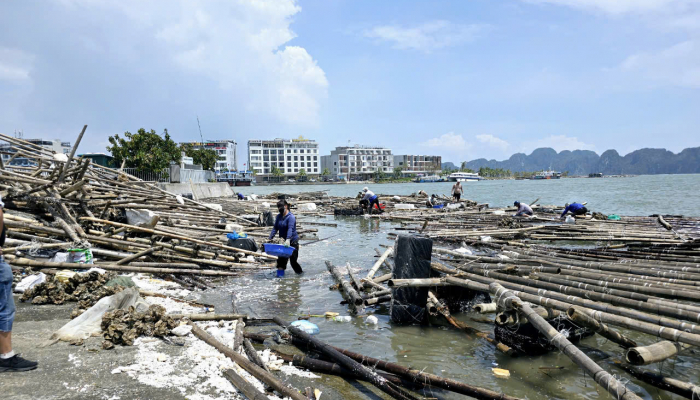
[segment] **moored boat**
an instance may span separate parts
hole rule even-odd
[[[449,175],[448,180],[454,182],[467,182],[478,181],[482,179],[479,175],[478,173],[458,172],[456,172]]]
[[[541,180],[560,179],[561,177],[561,172],[560,172],[549,170],[545,171],[542,171],[538,173],[531,178],[534,180]]]

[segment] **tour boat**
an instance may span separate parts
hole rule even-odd
[[[550,170],[546,171],[542,171],[538,173],[531,178],[534,180],[543,180],[556,179],[560,179],[561,177],[561,172],[554,171]]]
[[[478,181],[482,179],[479,175],[478,173],[458,172],[456,172],[449,175],[448,180],[454,182],[467,182]]]

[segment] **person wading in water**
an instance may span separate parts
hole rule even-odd
[[[277,262],[277,277],[283,277],[285,272],[288,260],[290,261],[295,273],[300,274],[303,272],[301,266],[298,262],[299,244],[299,238],[296,227],[296,219],[289,209],[289,203],[285,200],[280,200],[277,204],[279,213],[276,217],[274,225],[268,240],[272,240],[278,232],[281,239],[285,240],[285,246],[290,246],[295,249],[290,258],[278,257]]]

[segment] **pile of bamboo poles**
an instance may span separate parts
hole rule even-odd
[[[228,246],[224,235],[230,232],[231,224],[255,237],[267,237],[270,227],[259,227],[253,219],[222,210],[214,204],[206,204],[167,192],[153,183],[140,180],[117,169],[106,168],[92,163],[89,158],[76,158],[75,154],[87,126],[85,125],[67,158],[24,140],[0,134],[0,139],[11,144],[10,162],[0,163],[0,194],[5,204],[4,224],[8,231],[3,253],[13,266],[45,270],[76,269],[76,264],[52,262],[38,254],[76,248],[91,250],[97,266],[108,270],[159,274],[190,286],[205,288],[207,284],[197,277],[235,276],[246,270],[269,267],[276,257],[261,253]],[[151,210],[156,216],[156,226],[139,226],[127,223],[126,210]],[[32,166],[17,166],[10,163],[17,157],[27,158]]]

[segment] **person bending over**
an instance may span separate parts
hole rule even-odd
[[[518,207],[517,213],[512,216],[533,216],[533,211],[531,207],[527,204],[519,202],[520,201],[514,201],[514,206]]]
[[[369,202],[369,211],[371,215],[373,209],[373,205],[376,205],[377,210],[381,213],[383,212],[380,207],[379,203],[378,196],[368,189],[368,187],[364,187],[362,192],[364,193],[363,196],[362,200],[365,200]]]
[[[572,215],[577,216],[585,215],[588,211],[588,209],[583,205],[577,202],[569,204],[567,203],[564,210],[561,215],[560,218],[564,218],[567,213],[571,212]]]

